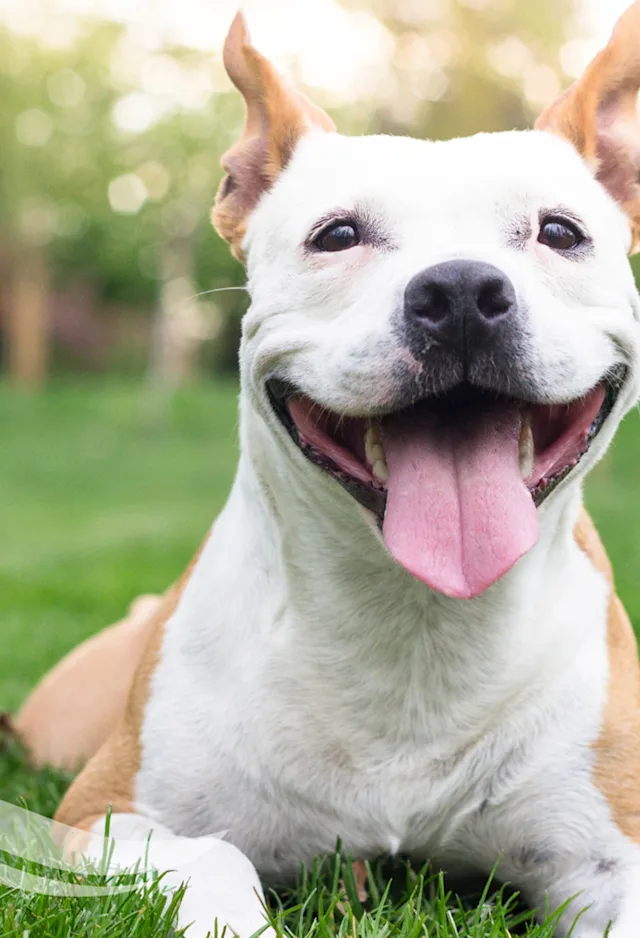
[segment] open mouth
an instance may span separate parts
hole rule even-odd
[[[280,419],[305,456],[333,477],[378,518],[385,544],[397,562],[430,587],[451,597],[474,598],[508,571],[538,540],[537,506],[568,475],[585,454],[611,411],[624,378],[624,368],[620,368],[586,395],[568,404],[544,405],[501,396],[463,384],[441,397],[429,397],[403,410],[376,417],[345,417],[328,411],[292,387],[274,379],[267,386],[272,405]]]

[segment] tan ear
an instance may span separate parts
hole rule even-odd
[[[225,43],[223,58],[227,73],[244,98],[246,109],[246,122],[244,132],[239,142],[222,157],[222,166],[227,174],[220,185],[213,211],[213,223],[219,234],[230,243],[234,254],[243,260],[241,246],[249,216],[263,193],[270,188],[289,160],[300,137],[313,128],[335,132],[335,125],[329,116],[300,93],[291,88],[270,62],[253,47],[244,15],[238,12],[231,26]]]
[[[580,79],[543,112],[536,123],[536,128],[556,133],[571,142],[592,169],[597,178],[627,214],[631,225],[634,251],[640,246],[640,123],[637,107],[638,92],[640,88],[640,0],[636,0],[619,20],[608,44],[592,61]]]

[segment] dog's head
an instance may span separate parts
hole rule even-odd
[[[474,597],[494,582],[537,542],[539,505],[578,481],[604,451],[621,417],[636,399],[640,342],[639,302],[627,257],[640,237],[640,126],[635,108],[640,79],[640,0],[621,19],[609,44],[577,83],[541,115],[535,131],[497,133],[439,142],[384,136],[349,138],[337,134],[330,118],[289,86],[251,44],[242,15],[234,21],[225,46],[225,65],[248,108],[245,136],[222,160],[226,172],[213,213],[216,228],[247,264],[252,305],[245,319],[241,361],[243,383],[255,410],[296,470],[327,479],[340,499],[342,486],[377,519],[390,554],[416,577],[449,596]]]

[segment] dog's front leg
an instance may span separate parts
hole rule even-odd
[[[89,842],[79,843],[74,835],[66,847],[79,851],[97,865],[111,851],[108,871],[137,866],[141,869],[155,870],[165,874],[162,883],[170,889],[175,889],[183,883],[189,884],[178,914],[178,927],[189,927],[187,938],[205,938],[209,934],[221,933],[225,925],[240,938],[246,938],[258,931],[272,935],[265,916],[264,897],[258,874],[249,859],[236,847],[219,836],[206,836],[195,838],[177,836],[162,826],[140,815],[123,813],[111,816],[108,841],[104,839],[105,819],[80,827],[90,832]]]
[[[624,857],[591,858],[563,875],[560,866],[546,888],[540,885],[532,890],[527,888],[527,877],[521,877],[518,884],[542,918],[546,908],[553,910],[565,906],[554,934],[560,938],[640,938],[640,863]]]
[[[592,885],[576,896],[563,920],[561,927],[558,931],[560,935],[567,934],[574,938],[633,938],[640,936],[640,864],[618,872],[614,870],[595,876]],[[566,928],[581,905],[583,909],[572,928]]]
[[[620,897],[619,914],[613,922],[607,938],[637,938],[640,934],[640,862],[625,871],[619,879]]]

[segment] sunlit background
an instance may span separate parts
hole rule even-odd
[[[242,286],[244,272],[212,230],[207,218],[220,177],[219,158],[241,131],[242,107],[222,69],[221,48],[238,0],[0,0],[0,532],[0,709],[15,707],[44,670],[80,639],[120,616],[136,593],[162,590],[177,576],[226,498],[236,462],[237,346],[240,320],[247,302]],[[245,0],[254,42],[331,114],[345,133],[380,131],[434,138],[530,126],[538,111],[575,78],[608,35],[626,0]],[[588,498],[610,548],[623,597],[640,623],[640,435],[633,420],[624,428],[612,455],[594,472]]]
[[[16,383],[37,385],[55,370],[150,372],[159,380],[178,382],[198,372],[233,367],[242,299],[237,293],[191,299],[196,292],[240,282],[243,273],[209,229],[207,215],[219,176],[219,155],[238,133],[242,108],[221,67],[221,44],[238,2],[231,0],[0,0],[1,165],[0,214],[4,274],[0,305],[3,366]],[[335,113],[342,130],[356,132],[380,130],[438,137],[528,125],[537,111],[575,77],[608,34],[625,0],[358,0],[247,0],[245,7],[256,43],[291,77]]]

